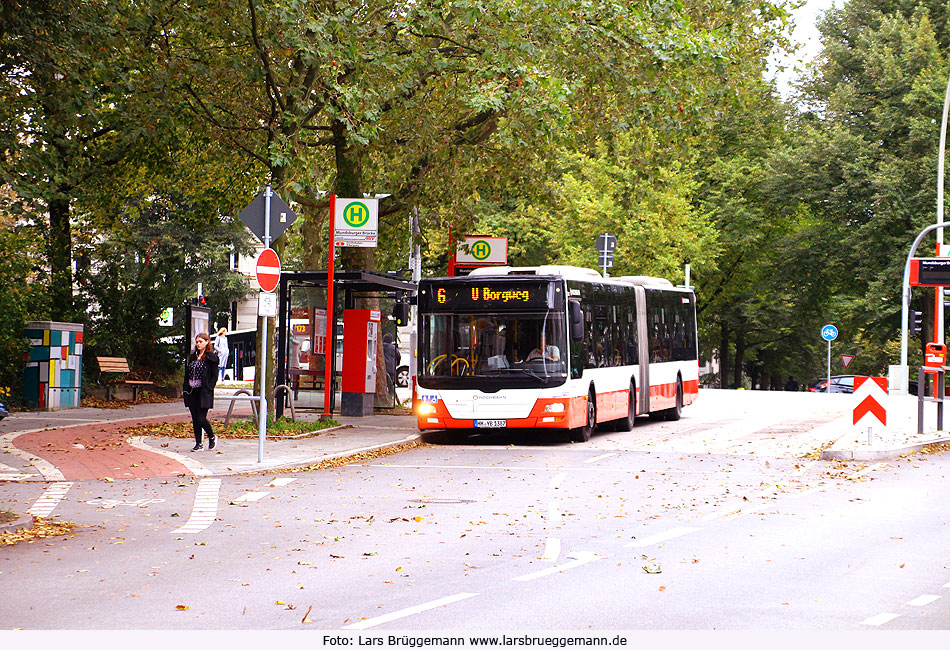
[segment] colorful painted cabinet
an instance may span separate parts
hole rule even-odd
[[[28,322],[25,333],[30,342],[30,348],[24,373],[24,399],[27,404],[42,410],[53,410],[79,407],[81,398],[83,324],[38,321]]]

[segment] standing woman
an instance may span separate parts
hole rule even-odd
[[[201,332],[196,336],[194,349],[190,355],[183,384],[183,392],[184,402],[191,412],[195,441],[192,451],[202,450],[202,433],[207,431],[210,450],[215,448],[216,438],[207,417],[208,412],[213,406],[214,389],[218,376],[218,358],[213,350],[208,333]]]
[[[218,357],[219,361],[219,381],[223,381],[225,377],[226,368],[229,355],[229,349],[226,328],[222,327],[218,330],[214,345],[214,350]]]

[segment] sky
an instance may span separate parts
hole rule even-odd
[[[791,35],[792,41],[803,44],[801,48],[793,55],[781,61],[788,68],[777,77],[778,90],[783,97],[788,97],[791,90],[789,84],[798,77],[795,68],[803,69],[805,64],[813,59],[820,50],[820,42],[816,24],[821,14],[833,6],[843,6],[846,0],[807,0],[803,6],[792,13],[793,19],[796,26]]]

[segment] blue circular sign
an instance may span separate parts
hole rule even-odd
[[[832,341],[836,339],[838,335],[838,329],[833,325],[829,324],[824,326],[821,330],[821,338],[827,341]]]

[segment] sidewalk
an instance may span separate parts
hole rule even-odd
[[[193,439],[152,436],[128,436],[122,433],[127,428],[147,423],[190,422],[190,415],[181,402],[158,404],[137,404],[125,409],[101,409],[85,408],[46,412],[18,412],[0,422],[0,480],[37,481],[111,480],[173,476],[217,476],[311,465],[328,459],[350,456],[372,450],[404,444],[419,438],[415,418],[407,415],[377,415],[366,417],[333,416],[342,425],[311,436],[292,439],[266,438],[262,462],[258,462],[259,438],[218,438],[216,449],[191,452]],[[210,418],[224,418],[228,402],[221,400],[210,414]],[[233,416],[250,415],[250,403],[240,402],[235,405]],[[298,420],[318,420],[319,411],[298,412]]]

